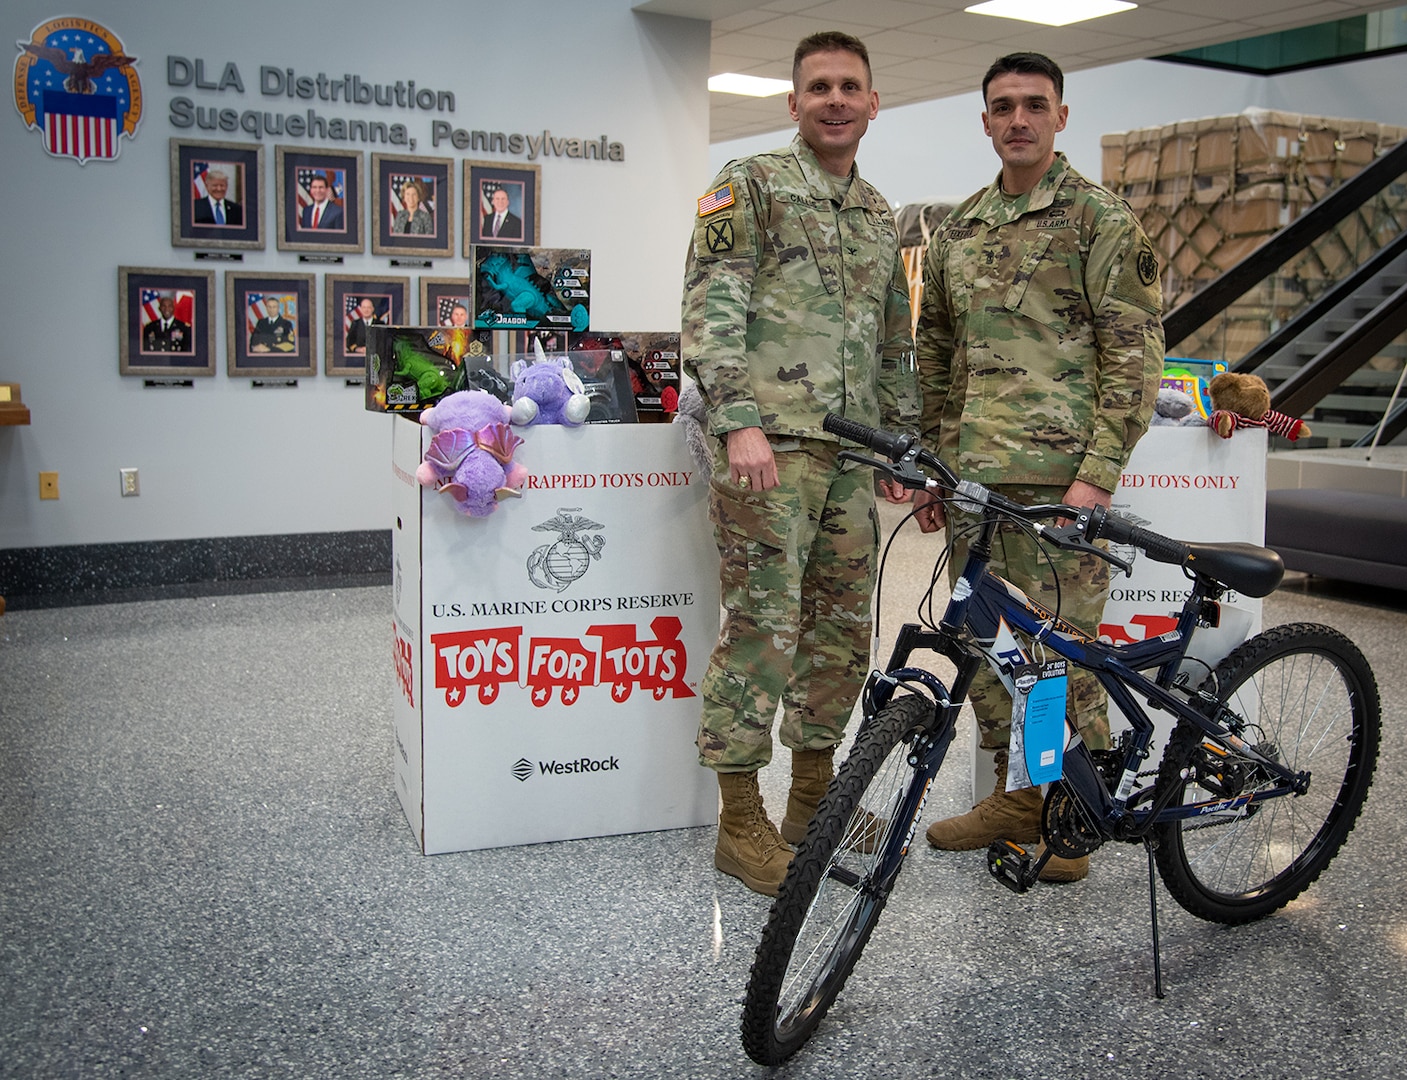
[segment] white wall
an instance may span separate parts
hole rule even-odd
[[[1203,117],[1233,114],[1251,107],[1407,125],[1407,55],[1398,55],[1265,78],[1155,61],[1137,61],[1067,74],[1064,98],[1070,109],[1069,124],[1056,142],[1080,171],[1098,181],[1101,171],[1100,138],[1106,134]],[[861,147],[858,160],[863,175],[878,186],[892,204],[964,197],[991,182],[999,166],[989,141],[982,133],[980,88],[960,96],[888,109],[883,107],[883,78],[877,81],[882,106]],[[710,150],[710,176],[733,158],[786,143],[794,129],[787,124],[785,98],[778,97],[779,132],[716,144]]]
[[[168,114],[170,98],[187,94],[201,104],[298,113],[312,104],[321,115],[405,122],[423,155],[516,158],[430,147],[430,113],[262,98],[256,83],[261,63],[379,82],[406,80],[455,92],[457,128],[596,138],[603,134],[626,147],[623,164],[544,158],[542,164],[541,243],[593,250],[593,326],[609,329],[677,328],[681,267],[700,176],[707,171],[709,27],[703,22],[631,14],[631,0],[536,0],[525,23],[526,8],[481,0],[425,0],[404,6],[361,0],[305,6],[262,0],[225,5],[86,0],[80,13],[113,31],[138,62],[146,108],[138,130],[115,162],[79,164],[47,155],[12,107],[0,123],[0,248],[5,254],[0,381],[18,381],[33,420],[29,427],[0,427],[0,548],[85,543],[390,528],[390,417],[364,412],[361,391],[320,374],[291,389],[259,389],[225,375],[223,269],[217,265],[218,373],[186,389],[144,389],[143,379],[119,376],[117,266],[196,268],[192,251],[170,247],[168,138],[250,141],[250,135],[173,129]],[[239,271],[316,272],[321,315],[323,273],[410,274],[415,298],[419,271],[391,270],[388,256],[349,256],[341,267],[299,267],[296,254],[275,250],[272,199],[265,203],[267,250],[247,253]],[[245,95],[169,87],[166,56],[204,58],[209,79],[236,62],[245,83]],[[46,0],[6,0],[0,25],[9,41],[27,41],[35,27],[69,11]],[[141,496],[120,498],[118,468],[140,469]],[[59,472],[61,499],[39,501],[37,473]],[[320,145],[281,136],[265,140],[267,190],[273,192],[274,144]],[[467,277],[468,263],[436,258],[431,276]],[[491,32],[507,11],[515,25],[509,41]],[[322,143],[368,153],[400,147]]]

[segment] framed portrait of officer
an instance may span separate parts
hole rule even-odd
[[[257,250],[265,248],[263,206],[264,156],[263,145],[171,140],[170,145],[171,212],[171,242],[174,247]]]
[[[133,267],[119,267],[119,358],[121,375],[160,377],[213,376],[215,372],[215,272]]]
[[[367,335],[371,327],[413,324],[415,320],[410,307],[410,277],[385,277],[374,275],[326,275],[325,280],[325,373],[330,376],[360,377],[365,375]]]
[[[278,219],[277,250],[354,254],[365,251],[364,200],[362,196],[362,152],[316,151],[278,145],[275,149],[276,163]]]
[[[406,158],[383,154],[371,154],[372,196],[371,236],[373,254],[449,258],[454,256],[454,161],[446,158]]]
[[[541,168],[537,166],[465,160],[464,164],[465,220],[463,253],[466,258],[471,256],[471,247],[480,244],[496,246],[537,246],[540,229]]]
[[[422,276],[419,280],[420,308],[420,325],[432,325],[444,327],[466,327],[472,325],[472,280],[465,278],[435,278]]]
[[[313,274],[272,274],[229,271],[226,275],[227,374],[231,377],[288,377],[316,375],[316,298]]]

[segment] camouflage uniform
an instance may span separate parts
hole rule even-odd
[[[1077,478],[1112,493],[1136,441],[1148,427],[1162,370],[1163,340],[1157,258],[1134,215],[1123,201],[1083,177],[1060,154],[1031,193],[1006,197],[998,181],[954,210],[936,233],[926,254],[916,345],[924,409],[924,436],[962,476],[1024,501],[1058,501]],[[1051,552],[1061,583],[1062,615],[1093,630],[1107,592],[1107,567],[1101,561],[1066,552]],[[1049,566],[1031,552],[1014,554],[1015,534],[1003,532],[994,568],[1039,600],[1050,601]],[[972,692],[985,747],[1005,746],[1009,733],[1010,700],[985,668]],[[1108,724],[1102,692],[1089,676],[1078,673],[1071,679],[1071,703],[1089,745],[1107,745]]]
[[[779,487],[761,493],[732,483],[724,441],[717,442],[709,506],[722,561],[724,624],[701,686],[700,762],[721,771],[754,771],[770,761],[772,725],[779,703],[783,706],[782,743],[794,749],[824,749],[839,742],[867,666],[877,527],[870,470],[837,462],[840,445],[821,426],[828,411],[866,424],[893,426],[918,417],[901,415],[902,357],[911,348],[908,294],[893,217],[885,199],[852,168],[850,178],[829,178],[799,135],[788,148],[731,162],[701,200],[686,268],[682,316],[683,367],[699,385],[713,436],[754,426],[766,433],[777,461]]]

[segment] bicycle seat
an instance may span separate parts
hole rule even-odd
[[[1250,597],[1263,597],[1274,591],[1283,578],[1284,564],[1279,554],[1273,550],[1247,543],[1184,543],[1189,555],[1183,565],[1194,573],[1208,577]]]

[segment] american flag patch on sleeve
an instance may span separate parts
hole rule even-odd
[[[733,205],[734,201],[734,195],[731,182],[707,194],[698,200],[698,216],[702,217]]]

